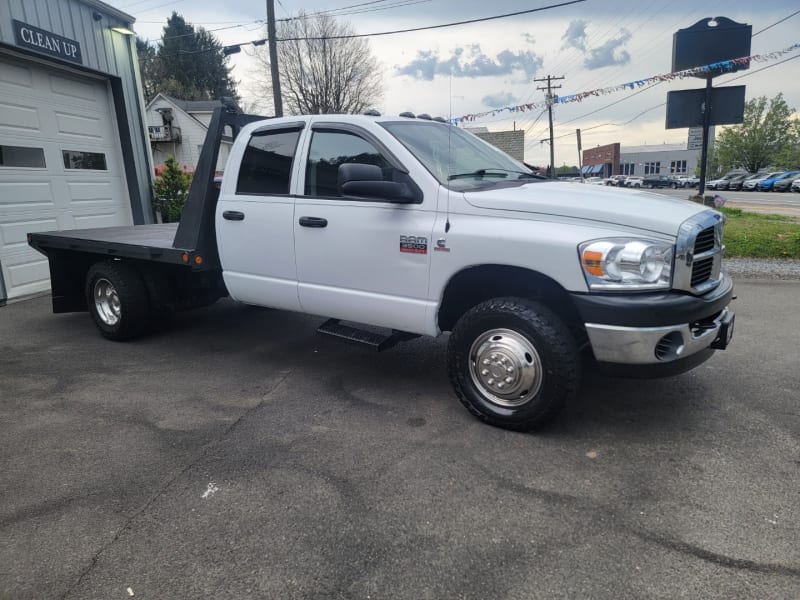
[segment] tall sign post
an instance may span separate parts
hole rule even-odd
[[[702,126],[701,170],[698,194],[702,196],[705,189],[709,138],[708,133],[711,125],[743,123],[745,85],[713,89],[711,80],[719,75],[749,68],[749,61],[741,64],[730,63],[732,59],[749,56],[752,33],[752,26],[735,22],[725,17],[704,18],[690,27],[679,30],[673,36],[672,72],[704,66],[709,68],[695,75],[706,80],[705,88],[668,92],[666,129]]]

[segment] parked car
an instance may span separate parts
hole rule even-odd
[[[604,185],[604,181],[603,178],[599,177],[589,177],[583,179],[583,183],[598,185]]]
[[[757,190],[759,183],[765,180],[782,174],[784,171],[775,171],[777,172],[765,173],[761,173],[759,177],[756,177],[743,181],[742,191],[753,191]]]
[[[743,187],[746,182],[763,177],[765,173],[756,173],[740,179],[735,179],[730,181],[727,189],[731,191],[736,191],[743,190]]]
[[[718,187],[717,185],[717,190],[733,190],[737,189],[737,186],[740,186],[742,182],[752,175],[749,173],[742,173],[728,179],[724,179],[720,181]]]
[[[761,191],[771,191],[775,183],[780,180],[791,177],[793,175],[800,173],[800,171],[788,171],[774,177],[768,178],[761,181],[758,185],[758,189]]]
[[[673,189],[682,188],[697,187],[699,184],[699,177],[693,176],[678,176],[673,179],[672,186]]]
[[[737,170],[731,171],[724,175],[723,177],[706,182],[706,188],[712,190],[727,189],[728,182],[733,179],[745,175],[749,175],[749,173],[738,168]]]
[[[673,178],[668,175],[648,175],[643,178],[642,187],[649,188],[665,188],[672,187]]]
[[[637,188],[642,188],[643,178],[638,176],[630,176],[626,178],[625,185],[626,187]]]
[[[790,190],[795,181],[800,180],[800,172],[796,172],[795,174],[785,178],[779,179],[773,184],[773,191],[778,192],[785,192]]]
[[[614,175],[608,178],[604,179],[605,185],[612,186],[624,186],[626,180],[628,176],[624,175]]]

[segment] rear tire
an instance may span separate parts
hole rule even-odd
[[[448,345],[448,373],[457,396],[471,413],[486,423],[511,430],[528,431],[547,423],[577,394],[580,383],[580,355],[569,329],[554,312],[539,302],[522,298],[498,298],[479,304],[463,315],[454,328]]]
[[[108,261],[92,265],[87,273],[85,292],[89,312],[102,335],[110,340],[119,341],[131,339],[138,336],[147,329],[151,319],[150,301],[144,281],[138,271],[131,266],[119,261]]]

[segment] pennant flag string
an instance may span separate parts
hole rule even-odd
[[[713,73],[720,74],[734,71],[737,66],[747,65],[751,62],[765,62],[774,60],[784,55],[800,49],[800,43],[796,43],[782,50],[717,62],[679,71],[656,75],[642,79],[597,89],[571,94],[552,97],[552,104],[562,104],[576,102],[580,102],[589,97],[601,96],[621,91],[630,90],[652,85],[666,81]],[[506,113],[526,112],[548,107],[548,100],[540,102],[532,102],[519,105],[502,107],[477,113],[473,113],[451,118],[449,122],[458,125],[462,123],[468,123],[486,117]]]

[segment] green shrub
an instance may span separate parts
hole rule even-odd
[[[154,186],[154,209],[161,214],[163,222],[179,222],[191,182],[191,177],[183,172],[173,157],[169,156],[165,162],[165,168],[161,175],[157,177]]]

